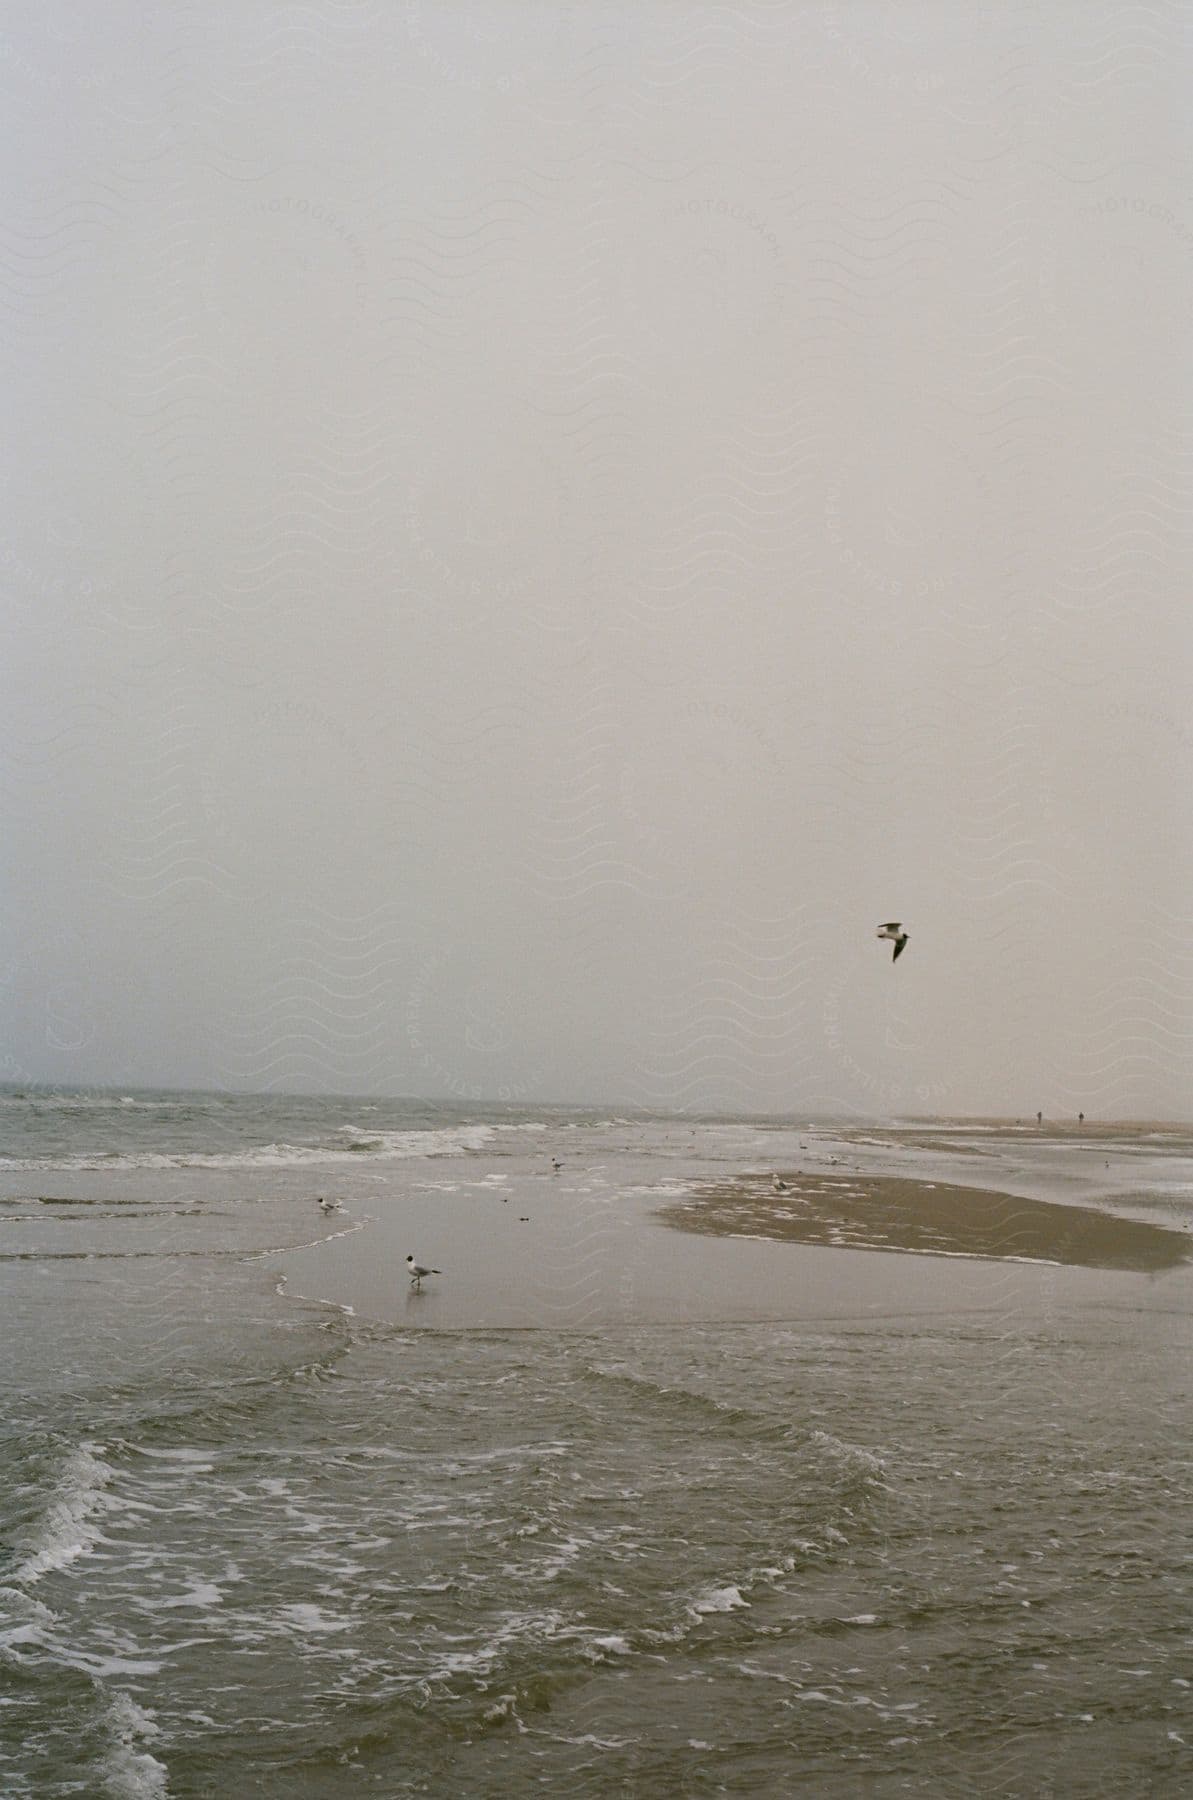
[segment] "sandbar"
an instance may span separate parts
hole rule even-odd
[[[1029,1199],[990,1189],[892,1177],[793,1171],[782,1175],[791,1191],[774,1193],[769,1176],[748,1175],[697,1187],[691,1194],[660,1209],[659,1219],[676,1229],[707,1235],[769,1237],[777,1241],[844,1248],[1043,1262],[1089,1268],[1151,1272],[1170,1269],[1193,1259],[1193,1242],[1186,1234],[1094,1208]]]

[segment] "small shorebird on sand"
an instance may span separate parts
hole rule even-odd
[[[776,1173],[772,1175],[771,1187],[773,1191],[777,1193],[785,1193],[791,1191],[789,1184],[784,1181]]]
[[[892,961],[897,960],[906,945],[909,935],[903,928],[900,922],[888,922],[880,927],[876,935],[881,939],[890,939],[894,944]]]
[[[417,1289],[421,1289],[421,1282],[424,1277],[431,1275],[438,1275],[442,1273],[439,1269],[418,1265],[412,1253],[406,1257],[406,1263],[410,1273],[411,1285]]]
[[[330,1200],[320,1195],[317,1203],[322,1211],[326,1214],[343,1210],[342,1202],[338,1200]]]

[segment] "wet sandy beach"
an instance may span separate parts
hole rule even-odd
[[[899,1310],[948,1313],[976,1308],[1037,1315],[1060,1304],[1132,1303],[1144,1285],[1192,1289],[1188,1137],[1177,1128],[1116,1127],[1097,1142],[1026,1134],[991,1122],[912,1122],[903,1127],[799,1128],[787,1120],[701,1129],[659,1122],[643,1137],[617,1129],[559,1145],[565,1167],[553,1175],[545,1146],[531,1155],[505,1140],[469,1157],[375,1182],[348,1198],[345,1213],[318,1223],[327,1240],[278,1258],[277,1269],[292,1291],[349,1306],[357,1315],[434,1329],[586,1329],[655,1323],[880,1317]],[[444,1274],[411,1290],[403,1264],[410,1253]],[[789,1194],[771,1191],[775,1169],[792,1186]]]
[[[679,1229],[715,1235],[764,1236],[778,1241],[844,1248],[1016,1260],[1125,1271],[1160,1271],[1188,1261],[1193,1247],[1187,1237],[1173,1230],[1086,1207],[1056,1204],[976,1187],[854,1174],[829,1175],[792,1170],[780,1175],[789,1191],[775,1192],[769,1179],[755,1176],[700,1188],[691,1198],[665,1206],[661,1217]]]

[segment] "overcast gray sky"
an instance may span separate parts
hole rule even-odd
[[[209,0],[201,9],[33,0],[7,7],[0,45],[4,179],[0,332],[7,447],[3,480],[3,1071],[16,1080],[612,1100],[689,1107],[1188,1114],[1193,1064],[1189,331],[1193,290],[1189,66],[1179,5],[717,4]],[[897,967],[873,933],[889,917],[912,932]]]

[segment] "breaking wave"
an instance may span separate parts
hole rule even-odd
[[[0,1157],[0,1170],[36,1171],[48,1168],[90,1170],[129,1169],[252,1169],[341,1164],[356,1161],[365,1155],[389,1162],[413,1158],[463,1155],[481,1150],[495,1132],[489,1124],[430,1129],[363,1133],[333,1144],[305,1145],[275,1143],[228,1152],[88,1152],[32,1158]]]

